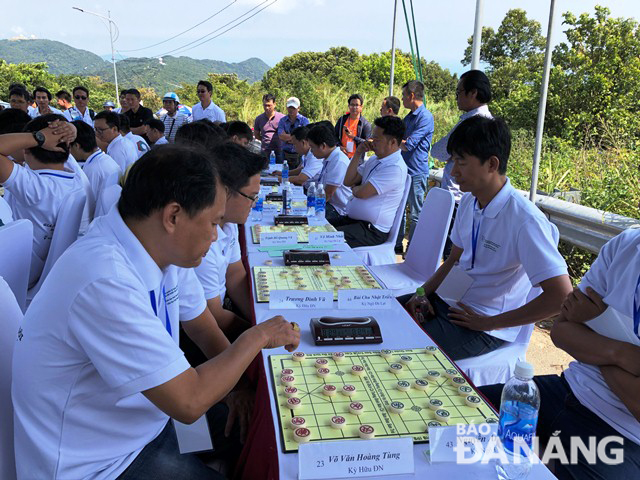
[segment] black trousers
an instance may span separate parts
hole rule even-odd
[[[431,316],[428,312],[423,312],[425,319],[421,326],[452,360],[459,360],[484,354],[494,350],[503,345],[504,341],[480,331],[476,331],[461,327],[451,322],[448,316],[450,306],[435,293],[430,295],[428,299],[436,314]],[[404,305],[412,295],[406,295],[398,298],[399,302]]]
[[[541,399],[536,435],[540,438],[540,445],[545,445],[552,435],[559,436],[564,451],[569,456],[571,451],[570,444],[571,437],[578,437],[588,444],[589,437],[594,437],[597,443],[602,439],[610,436],[624,438],[624,446],[612,441],[605,449],[607,456],[612,459],[612,449],[622,449],[624,454],[623,463],[616,465],[608,465],[599,460],[591,466],[582,454],[578,455],[578,465],[564,465],[557,461],[554,464],[554,474],[561,480],[569,479],[576,480],[630,479],[639,477],[640,467],[640,446],[632,441],[621,436],[615,429],[593,412],[581,404],[572,391],[564,376],[553,375],[535,376],[534,381],[539,388]],[[504,384],[497,384],[481,387],[480,390],[495,407],[499,410]]]
[[[388,234],[377,229],[369,222],[353,219],[347,216],[342,216],[330,223],[339,231],[344,232],[345,240],[348,245],[353,248],[358,247],[379,245],[385,242],[388,238]]]

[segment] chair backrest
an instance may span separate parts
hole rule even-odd
[[[435,187],[430,189],[427,195],[405,258],[405,264],[415,272],[420,274],[425,278],[429,278],[436,270],[440,261],[448,233],[455,202],[454,196],[450,191]]]
[[[24,219],[20,219],[0,228],[0,277],[3,277],[14,295],[22,311],[25,311],[29,276],[31,263],[33,243],[33,225],[30,220]]]
[[[395,247],[396,241],[405,211],[408,196],[411,185],[411,179],[410,175],[407,175],[405,183],[404,191],[399,205],[391,228],[386,241],[385,240],[384,244],[390,244]]]
[[[114,184],[105,188],[101,193],[96,206],[95,214],[94,218],[107,214],[111,207],[117,203],[120,197],[122,189],[119,184]]]
[[[40,288],[46,277],[57,260],[71,244],[77,240],[83,213],[86,201],[86,194],[83,188],[70,192],[64,199],[58,212],[50,246],[42,273],[36,285],[29,289],[27,297],[27,304],[31,301]]]
[[[4,279],[0,276],[0,478],[11,480],[16,479],[13,430],[13,409],[11,397],[11,386],[12,356],[17,334],[23,315],[14,295]],[[30,237],[29,243],[33,242]]]

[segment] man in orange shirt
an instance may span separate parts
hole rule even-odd
[[[348,103],[349,107],[349,112],[341,117],[335,125],[335,132],[337,137],[340,141],[340,148],[350,159],[354,156],[357,146],[364,141],[370,138],[372,130],[370,123],[361,114],[363,106],[363,97],[359,94],[354,94],[349,97]]]

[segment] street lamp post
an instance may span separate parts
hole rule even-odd
[[[117,72],[115,57],[114,40],[114,26],[117,32],[118,28],[114,21],[110,17],[110,11],[108,11],[108,16],[106,16],[77,7],[71,7],[74,9],[84,13],[96,16],[108,22],[109,33],[110,37],[111,51],[111,58],[114,72],[115,88],[115,96],[116,102],[119,106],[119,92]]]

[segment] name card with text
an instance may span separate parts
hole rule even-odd
[[[264,194],[265,195],[272,193],[273,193],[273,187],[271,186],[267,186],[264,185],[260,186],[260,194]]]
[[[344,243],[344,232],[339,231],[337,232],[309,232],[309,243],[316,244],[331,245]]]
[[[276,233],[264,232],[260,234],[260,246],[274,246],[297,245],[297,232],[286,232]]]
[[[431,463],[473,463],[474,457],[477,462],[492,441],[494,443],[498,440],[497,433],[498,424],[491,424],[483,423],[479,424],[448,426],[432,427],[428,427],[429,439],[429,450],[424,451]]]
[[[299,480],[308,480],[379,476],[405,474],[414,474],[413,438],[406,437],[395,439],[373,440],[355,442],[351,441],[317,442],[299,445]]]
[[[347,310],[352,309],[387,309],[392,307],[395,297],[390,290],[377,289],[365,290],[348,289],[350,290],[338,290],[338,308]]]
[[[263,216],[274,216],[280,213],[281,205],[277,204],[267,204],[266,202],[263,206]]]
[[[269,309],[331,309],[333,306],[333,293],[330,291],[311,291],[285,290],[274,290],[270,292]]]

